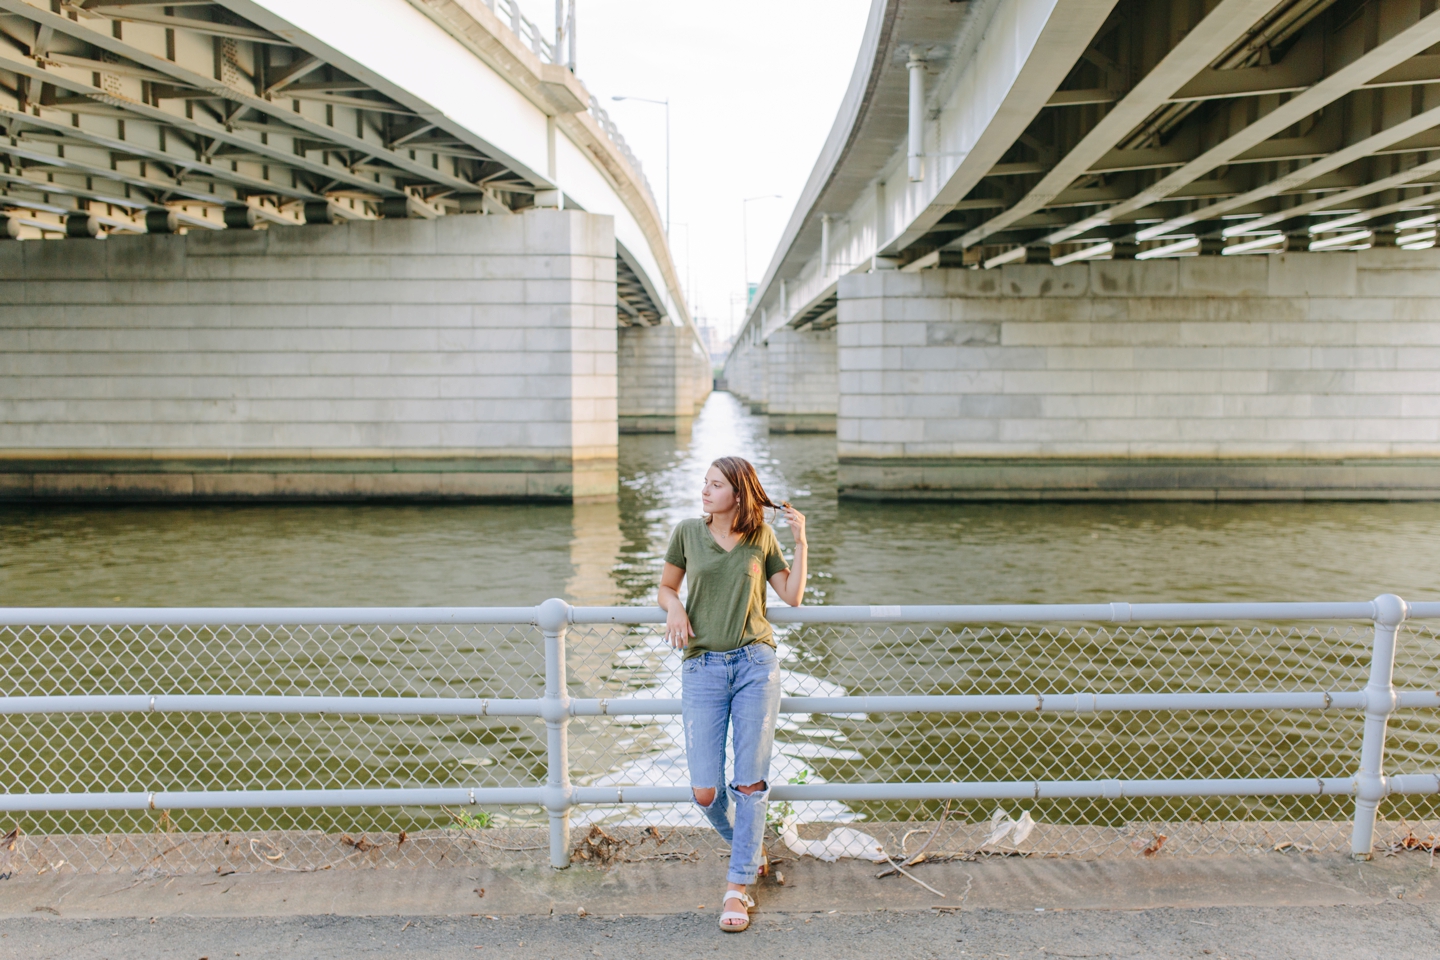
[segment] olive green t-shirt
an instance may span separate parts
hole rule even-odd
[[[683,520],[673,532],[664,560],[685,570],[688,583],[686,610],[695,634],[684,651],[687,659],[705,652],[725,652],[756,642],[774,645],[773,633],[766,616],[766,586],[771,575],[789,569],[772,528],[766,524],[750,543],[740,542],[728,553],[718,544],[702,518]]]

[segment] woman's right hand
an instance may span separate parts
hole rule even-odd
[[[683,606],[677,603],[667,611],[666,626],[666,640],[676,649],[684,649],[688,644],[688,640],[695,635]]]
[[[685,569],[666,561],[663,566],[658,592],[658,604],[666,613],[666,640],[676,649],[682,649],[686,647],[690,638],[695,636],[684,606],[679,597],[678,592],[685,575]]]

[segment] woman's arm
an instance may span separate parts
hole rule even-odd
[[[784,508],[785,518],[795,540],[794,559],[789,570],[777,572],[768,581],[783,601],[791,606],[799,606],[802,601],[808,574],[808,543],[804,515],[788,504]]]
[[[666,626],[666,640],[677,649],[682,649],[687,646],[689,638],[693,637],[694,633],[683,604],[678,595],[678,590],[685,575],[685,569],[667,561],[664,564],[658,594],[658,605],[667,613]]]

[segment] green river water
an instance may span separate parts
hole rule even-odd
[[[964,504],[838,501],[833,436],[772,436],[728,394],[713,394],[688,437],[621,437],[621,497],[608,506],[385,504],[11,506],[0,510],[0,593],[6,606],[218,606],[527,605],[555,595],[586,604],[651,604],[667,533],[678,520],[698,514],[699,482],[711,458],[735,452],[755,462],[772,497],[790,500],[810,518],[812,604],[857,604],[1210,600],[1363,600],[1390,591],[1410,599],[1440,598],[1440,503],[1190,503]],[[0,768],[4,792],[446,784],[522,784],[543,776],[543,729],[531,721],[383,720],[128,715],[5,718],[0,724]],[[1366,624],[1296,629],[1259,625],[1166,630],[962,628],[808,629],[783,634],[788,692],[992,692],[1247,689],[1353,689],[1363,683],[1369,637]],[[789,717],[782,720],[779,777],[870,780],[1349,775],[1358,756],[1358,722],[1350,716],[1246,713],[1041,719],[994,716]],[[537,664],[532,637],[500,630],[463,638],[423,631],[349,631],[320,638],[250,631],[140,637],[120,631],[8,634],[0,649],[5,693],[335,692],[533,696]],[[576,721],[571,761],[579,783],[683,783],[683,756],[673,722]],[[674,660],[647,630],[576,631],[571,671],[576,695],[673,695]],[[1035,815],[1075,822],[1117,822],[1138,817],[1344,819],[1348,800],[1254,800],[1039,804]],[[1401,720],[1391,741],[1393,771],[1440,768],[1440,728],[1426,717]],[[1440,646],[1428,627],[1406,635],[1397,683],[1436,688]],[[351,814],[192,814],[190,826],[290,825],[350,828]],[[154,815],[59,814],[23,819],[27,831],[145,829]],[[812,818],[917,816],[919,806],[824,805],[809,811]],[[435,824],[435,813],[415,810],[384,823]],[[692,813],[679,806],[645,814],[681,821]],[[1406,800],[1411,816],[1430,816],[1429,806]],[[982,805],[967,805],[961,815],[987,817]]]

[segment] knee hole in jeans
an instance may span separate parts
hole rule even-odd
[[[736,791],[747,796],[764,790],[768,787],[764,780],[748,786],[732,785]]]
[[[716,795],[716,790],[713,788],[692,788],[692,794],[697,804],[703,807],[709,807],[714,802]]]

